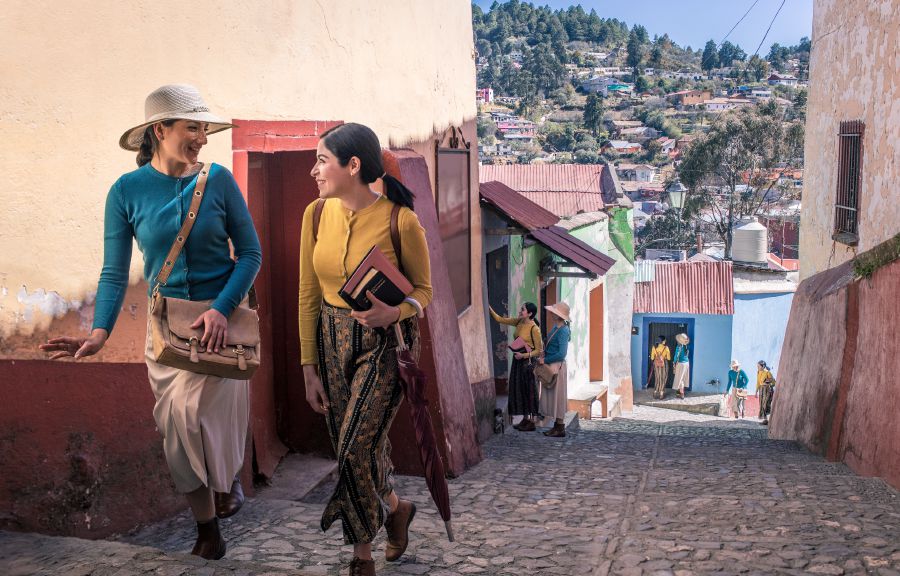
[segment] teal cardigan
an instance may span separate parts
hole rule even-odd
[[[548,335],[547,343],[544,350],[544,362],[548,364],[558,362],[564,361],[567,353],[567,350],[570,339],[570,329],[568,325],[564,325],[561,327],[555,326]]]
[[[737,372],[730,370],[728,374],[728,383],[725,392],[727,394],[733,386],[738,389],[746,389],[749,381],[747,374],[741,369]]]
[[[121,308],[127,286],[134,238],[144,257],[143,277],[148,282],[148,294],[188,210],[197,175],[179,178],[166,175],[156,170],[148,163],[134,171],[123,175],[112,186],[106,200],[104,227],[104,260],[98,286],[93,327],[112,331]],[[211,307],[227,317],[247,294],[261,266],[261,247],[245,200],[231,173],[224,167],[212,163],[203,199],[195,224],[165,286],[161,288],[161,294],[191,300],[213,300]],[[229,240],[233,246],[236,261],[231,258]]]

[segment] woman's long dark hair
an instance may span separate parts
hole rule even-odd
[[[155,124],[146,127],[143,135],[143,139],[137,154],[136,160],[138,167],[143,166],[151,161],[153,156],[158,148],[159,142],[154,130]],[[171,127],[176,121],[174,118],[169,120],[164,120],[160,123],[166,127]]]
[[[540,326],[539,320],[537,318],[537,307],[534,303],[530,302],[525,302],[523,305],[531,318],[537,326]]]
[[[381,145],[375,132],[366,126],[356,123],[347,123],[339,125],[324,132],[321,137],[321,141],[325,146],[337,159],[341,166],[346,166],[352,157],[357,157],[361,164],[360,175],[363,183],[370,184],[381,178],[384,184],[384,191],[387,198],[394,203],[412,209],[414,196],[412,192],[397,179],[385,173],[382,157]]]

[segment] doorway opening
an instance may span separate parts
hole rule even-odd
[[[501,316],[509,316],[509,247],[505,245],[486,254],[486,273],[489,306]],[[490,333],[491,353],[493,360],[493,372],[495,384],[496,394],[506,396],[508,387],[508,335],[506,326],[496,322],[490,321]]]
[[[647,332],[648,342],[647,340],[648,350],[652,349],[657,343],[659,336],[664,336],[666,339],[666,344],[669,349],[671,358],[674,358],[676,343],[675,336],[680,333],[688,333],[688,326],[686,322],[651,322]],[[671,360],[666,384],[665,388],[671,388],[674,380],[674,371],[671,367]],[[652,374],[649,358],[649,353],[645,361],[648,374]],[[686,389],[690,391],[691,387],[690,382]]]

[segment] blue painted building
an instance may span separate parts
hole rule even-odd
[[[710,394],[724,391],[731,360],[736,358],[750,377],[752,390],[755,384],[756,362],[762,358],[771,366],[777,367],[780,355],[795,285],[786,279],[783,272],[761,270],[721,261],[694,261],[682,262],[638,261],[635,266],[635,286],[631,342],[632,376],[635,389],[646,387],[651,370],[649,358],[651,348],[660,334],[665,335],[674,356],[675,334],[685,332],[691,340],[689,355],[691,361],[689,392]]]
[[[740,362],[742,367],[750,378],[751,394],[756,384],[756,363],[760,360],[765,360],[777,379],[777,372],[796,284],[784,279],[765,278],[773,275],[739,270],[734,271],[735,300],[731,339],[732,343],[732,357]]]

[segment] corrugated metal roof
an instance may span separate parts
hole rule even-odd
[[[603,209],[604,203],[602,195],[598,193],[572,192],[521,192],[522,195],[561,218],[570,217],[582,213],[595,212]]]
[[[567,230],[570,231],[599,222],[605,221],[609,219],[608,215],[604,212],[600,211],[592,212],[581,213],[571,217],[563,219],[559,222],[558,226]]]
[[[732,267],[730,262],[656,262],[655,267],[655,277],[653,281],[635,283],[633,309],[634,313],[675,313],[729,315],[734,314],[734,297]]]
[[[571,235],[564,229],[558,226],[532,230],[531,235],[539,242],[556,254],[564,258],[584,270],[602,276],[615,264],[615,260],[596,250],[584,242]]]
[[[656,260],[638,260],[634,262],[634,283],[645,282],[652,282],[655,278],[655,266],[657,262]]]
[[[480,181],[485,182],[497,180],[520,192],[582,192],[601,193],[601,176],[605,166],[601,164],[558,164],[536,165],[511,165],[483,165],[479,167]]]
[[[489,181],[480,184],[480,195],[482,200],[494,206],[511,219],[526,229],[545,228],[558,224],[559,218],[551,212],[532,202],[507,185],[497,181]]]

